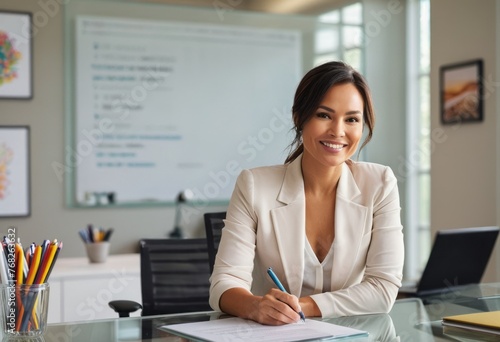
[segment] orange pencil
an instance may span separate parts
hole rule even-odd
[[[37,246],[35,249],[35,253],[33,254],[32,261],[26,282],[27,285],[32,285],[40,263],[41,252],[42,250],[41,246]],[[24,306],[21,306],[16,326],[16,330],[19,331],[24,313]]]
[[[43,269],[42,277],[41,277],[39,282],[37,283],[41,284],[45,282],[50,268],[51,268],[52,263],[55,255],[58,249],[58,245],[56,239],[52,245],[51,243],[49,250],[47,260],[48,261],[44,262]]]
[[[36,246],[35,251],[31,259],[31,264],[29,270],[28,276],[25,284],[32,285],[35,279],[40,263],[41,254],[42,250],[41,246]]]
[[[49,265],[49,269],[45,279],[45,282],[47,282],[49,277],[56,262],[58,256],[63,246],[63,241],[59,242],[59,243],[51,264]]]
[[[53,240],[55,241],[47,247],[44,254],[43,258],[37,272],[34,284],[40,284],[44,283],[49,269],[55,254],[57,250],[57,240]],[[36,310],[37,302],[34,302],[32,310],[31,318],[33,319],[35,327],[38,328],[38,320],[36,316]],[[21,327],[22,330],[26,330],[29,318],[23,317]]]
[[[54,243],[50,244],[45,250],[43,254],[43,258],[40,262],[40,263],[36,276],[34,284],[42,284],[44,281],[47,273],[50,266],[50,264],[57,249],[57,242],[55,239]]]

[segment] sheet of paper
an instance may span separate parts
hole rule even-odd
[[[354,336],[367,335],[367,332],[347,327],[332,324],[325,322],[315,320],[307,319],[305,323],[303,322],[281,326],[272,326],[262,325],[253,321],[236,318],[228,318],[209,321],[169,325],[165,325],[160,328],[178,335],[194,338],[206,341],[239,341],[243,342],[248,341],[299,341],[328,338],[340,338],[348,336]]]

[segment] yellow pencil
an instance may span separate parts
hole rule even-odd
[[[40,262],[41,250],[42,250],[41,246],[37,246],[33,255],[31,264],[26,282],[27,285],[32,285],[36,275]],[[16,330],[19,331],[24,313],[24,306],[21,306],[16,326]],[[36,322],[37,326],[38,322]]]
[[[35,251],[32,257],[30,258],[32,259],[28,275],[26,282],[26,284],[31,285],[32,285],[35,279],[40,263],[41,252],[42,250],[41,246],[36,246]]]
[[[23,277],[24,257],[24,253],[20,244],[16,242],[15,246],[15,250],[16,272],[16,286],[23,285]],[[17,304],[19,308],[19,312],[18,314],[16,328],[18,332],[22,318],[24,312],[24,308],[21,296],[20,288],[16,289]]]
[[[22,248],[20,244],[16,242],[15,247],[16,267],[16,281],[17,285],[19,285],[23,284],[24,260],[24,253]]]
[[[55,241],[49,246],[49,250],[47,253],[47,258],[44,258],[44,260],[41,271],[41,277],[36,279],[39,280],[36,284],[43,284],[45,281],[50,268],[57,250],[58,248],[57,240],[53,240]],[[38,325],[39,326],[36,314],[36,310],[38,301],[34,303],[34,304],[31,317],[33,318],[34,324],[36,329],[38,329]]]
[[[39,284],[41,284],[45,282],[46,278],[55,255],[58,248],[58,245],[56,240],[50,245],[48,255],[47,262],[44,261],[42,272],[42,276],[39,282]]]

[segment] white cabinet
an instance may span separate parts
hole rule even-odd
[[[90,263],[86,257],[78,258],[59,258],[56,263],[49,279],[50,289],[48,323],[79,321],[119,317],[108,305],[108,301],[119,299],[135,300],[141,304],[140,266],[140,254],[124,254],[122,255],[110,255],[105,263]],[[131,315],[140,317],[140,309]]]

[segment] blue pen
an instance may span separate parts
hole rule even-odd
[[[277,287],[283,292],[288,293],[283,286],[277,276],[274,272],[270,266],[267,271],[267,272]],[[305,316],[301,310],[299,313],[299,314],[302,320],[305,322]]]

